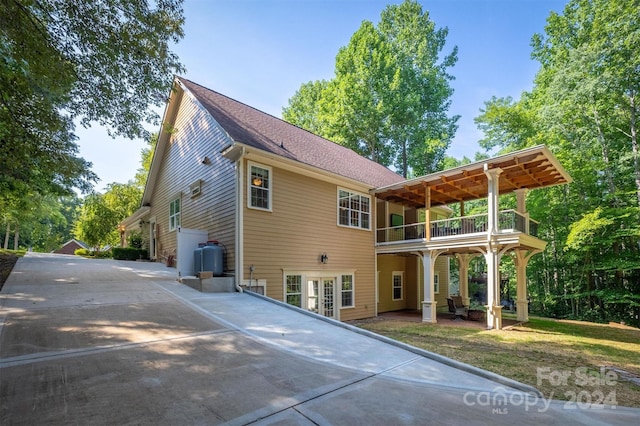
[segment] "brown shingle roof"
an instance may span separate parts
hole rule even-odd
[[[401,182],[404,178],[381,165],[363,157],[351,150],[268,114],[183,78],[177,79],[191,92],[202,105],[235,141],[286,158],[290,159],[367,184],[374,188]]]

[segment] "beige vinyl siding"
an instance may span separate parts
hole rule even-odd
[[[322,277],[330,277],[349,272],[354,272],[355,294],[355,307],[342,309],[339,318],[345,320],[375,316],[375,270],[374,231],[343,227],[337,225],[337,201],[338,185],[288,171],[274,164],[266,164],[272,167],[272,211],[264,211],[247,208],[247,196],[243,197],[244,231],[244,276],[249,277],[249,267],[254,264],[253,279],[267,279],[267,296],[283,301],[285,272],[304,272]],[[325,265],[319,261],[322,253],[327,253],[328,261]],[[242,178],[245,192],[247,176],[246,172]],[[252,161],[256,164],[263,164],[253,156]],[[366,195],[366,191],[356,191]],[[345,189],[354,190],[345,185]]]
[[[379,296],[378,311],[379,313],[397,310],[407,309],[407,289],[409,278],[407,271],[407,260],[410,258],[406,256],[390,255],[379,255],[378,262],[379,280],[378,287]],[[404,277],[403,300],[393,300],[393,290],[392,275],[394,271],[404,271]]]
[[[209,239],[219,240],[226,248],[225,270],[234,271],[235,251],[235,174],[234,165],[218,153],[231,142],[226,134],[200,105],[185,93],[181,99],[169,145],[165,151],[159,171],[154,191],[151,197],[151,209],[149,216],[156,216],[159,233],[158,238],[158,256],[161,261],[169,255],[175,255],[176,245],[176,231],[169,231],[169,203],[177,197],[181,198],[181,227],[186,228],[207,230]],[[201,181],[200,194],[191,198],[190,186],[199,180]],[[202,164],[205,156],[209,158],[209,164]]]
[[[424,299],[424,285],[422,259],[415,255],[378,255],[379,285],[379,300],[378,309],[380,313],[385,312],[406,309],[421,309],[421,303]],[[449,283],[448,261],[446,256],[439,256],[435,263],[435,271],[439,276],[439,284],[440,292],[435,294],[436,305],[438,310],[447,310],[448,287]],[[404,271],[404,284],[403,301],[394,301],[392,297],[392,271]]]
[[[435,267],[435,271],[439,273],[439,294],[435,294],[435,299],[438,303],[437,302],[437,307],[444,310],[448,310],[448,307],[446,299],[449,295],[449,260],[449,256],[439,256],[436,260]]]
[[[422,282],[419,272],[422,269],[419,269],[422,263],[422,259],[415,255],[406,257],[406,271],[405,275],[406,287],[405,296],[407,309],[421,309],[422,305],[422,299],[418,299],[418,295],[420,294]]]
[[[387,227],[391,227],[391,225],[390,218],[392,214],[396,214],[402,216],[403,218],[403,224],[407,224],[406,223],[404,219],[404,207],[401,205],[393,203],[387,203],[387,210],[386,215]]]

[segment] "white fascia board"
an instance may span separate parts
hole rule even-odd
[[[350,178],[344,177],[328,171],[293,160],[282,157],[235,141],[233,144],[222,151],[223,156],[232,161],[237,161],[241,156],[251,160],[283,169],[319,180],[342,186],[362,192],[367,193],[373,188],[370,185]]]
[[[124,219],[119,225],[128,228],[132,225],[133,225],[137,222],[142,218],[148,214],[150,210],[150,206],[144,206],[140,208],[130,216]]]
[[[174,125],[177,114],[183,93],[186,89],[182,86],[176,76],[172,86],[171,93],[163,114],[157,143],[152,160],[141,202],[143,206],[150,204],[158,173],[167,147],[171,138],[171,133],[166,131],[164,127],[167,124]]]

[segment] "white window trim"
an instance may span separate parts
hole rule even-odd
[[[286,303],[287,289],[287,276],[302,276],[302,302],[308,298],[306,282],[311,278],[333,278],[339,291],[338,290],[337,299],[333,309],[339,310],[348,309],[352,309],[356,308],[356,270],[342,271],[337,271],[333,270],[325,271],[309,271],[283,270],[283,277],[282,281],[283,289],[283,302]],[[352,276],[352,306],[342,306],[342,275],[348,275]]]
[[[254,278],[252,279],[244,279],[242,285],[242,286],[247,288],[248,289],[252,288],[251,289],[255,292],[260,292],[255,290],[256,289],[261,287],[263,291],[262,295],[266,295],[267,293],[267,280],[265,279],[258,279]]]
[[[177,228],[181,226],[181,215],[183,207],[182,203],[181,196],[176,196],[171,199],[169,206],[169,216],[168,221],[169,231],[172,232],[177,230]],[[179,204],[179,211],[177,214],[171,215],[171,207],[177,200]],[[172,223],[171,219],[178,217],[178,221],[173,220],[174,225],[172,228],[171,223]]]
[[[287,295],[295,295],[299,294],[300,298],[300,306],[290,304],[291,306],[295,306],[299,308],[303,309],[305,297],[305,276],[297,273],[284,273],[283,286],[284,284],[283,291],[283,303],[289,304],[287,300]],[[287,293],[287,277],[291,276],[300,277],[300,293]]]
[[[392,301],[399,301],[404,300],[404,271],[392,271],[392,278],[391,282],[392,286],[391,291],[392,289]],[[395,283],[394,280],[395,276],[400,276],[401,280],[401,287],[400,285],[401,293],[401,297],[399,298],[395,298],[394,290],[396,289]]]
[[[247,208],[255,210],[272,212],[272,204],[273,182],[273,172],[272,167],[257,163],[249,161],[247,163]],[[264,208],[252,206],[251,201],[252,190],[251,173],[252,167],[257,167],[268,171],[269,178],[268,199],[268,208]]]
[[[440,292],[440,276],[439,272],[435,272],[434,275],[434,294],[439,294]]]
[[[355,273],[344,273],[339,275],[338,279],[340,287],[340,309],[352,309],[356,307],[355,300]],[[352,304],[348,306],[343,306],[342,303],[342,295],[344,291],[342,288],[342,277],[346,275],[347,276],[351,276],[351,283],[352,287],[350,291],[352,295]]]
[[[345,228],[361,230],[362,231],[371,231],[372,227],[373,214],[372,213],[373,208],[372,203],[371,196],[367,194],[356,191],[342,187],[338,187],[336,194],[336,220],[337,226]],[[369,201],[369,220],[368,227],[364,228],[360,226],[345,225],[340,223],[340,191],[344,191],[350,194],[359,195],[368,199]]]

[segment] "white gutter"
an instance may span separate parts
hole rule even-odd
[[[235,265],[236,273],[236,278],[235,287],[238,292],[243,293],[243,289],[241,286],[244,280],[244,269],[243,265],[244,259],[244,247],[243,243],[244,239],[244,228],[243,224],[244,208],[243,210],[244,194],[242,181],[244,174],[244,162],[245,148],[243,147],[240,152],[239,156],[236,160],[236,233],[236,251],[235,255],[236,259]]]

